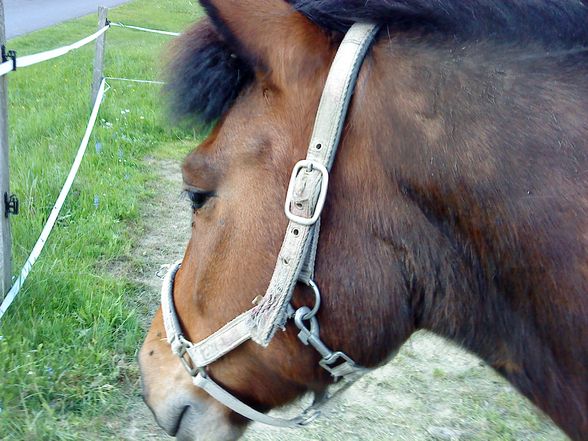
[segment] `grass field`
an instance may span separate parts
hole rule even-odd
[[[0,324],[0,438],[4,440],[42,440],[79,439],[84,432],[99,434],[103,428],[95,426],[94,415],[117,414],[125,384],[134,383],[137,375],[134,359],[142,332],[132,298],[138,288],[130,281],[111,274],[111,265],[130,253],[140,236],[144,220],[139,207],[152,196],[153,173],[143,164],[143,157],[159,149],[169,152],[192,134],[169,128],[162,108],[159,86],[118,82],[113,80],[99,114],[98,122],[78,176],[51,237],[19,296]],[[11,190],[20,197],[22,213],[12,218],[14,271],[19,271],[36,240],[69,170],[89,117],[93,54],[92,44],[66,56],[9,74]],[[150,79],[161,77],[161,60],[169,37],[113,28],[107,34],[106,76]],[[110,20],[167,30],[181,31],[198,16],[198,8],[189,0],[140,0],[110,11]],[[8,45],[23,55],[68,44],[96,31],[97,18],[90,16],[12,40]]]
[[[178,200],[180,158],[197,143],[198,134],[168,127],[158,86],[112,81],[104,102],[84,162],[52,236],[21,293],[0,325],[0,440],[132,440],[163,439],[152,418],[137,396],[138,373],[135,359],[150,313],[158,301],[157,288],[159,281],[152,270],[160,262],[173,262],[186,240],[187,230],[178,228],[181,209],[189,212],[188,203]],[[362,440],[565,440],[564,434],[478,359],[438,338],[420,332],[409,341],[391,363],[361,380],[329,409],[328,416],[299,432],[254,425],[244,438],[251,441]],[[22,213],[13,219],[15,270],[19,269],[35,242],[67,174],[89,117],[93,48],[87,47],[67,56],[10,74],[11,187],[21,199]],[[106,75],[145,79],[160,78],[167,37],[114,28],[107,33]],[[199,8],[191,0],[136,0],[110,12],[110,20],[180,32],[199,15]],[[25,55],[67,44],[95,31],[97,20],[93,15],[10,41],[10,47]]]

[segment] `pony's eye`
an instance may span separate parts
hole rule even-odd
[[[195,211],[203,207],[210,198],[214,195],[213,192],[209,192],[198,190],[189,189],[191,190],[184,190],[188,196],[190,200],[193,211]]]

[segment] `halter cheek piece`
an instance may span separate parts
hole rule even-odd
[[[299,161],[294,167],[285,202],[285,212],[289,222],[273,275],[265,295],[254,300],[254,307],[240,315],[200,342],[192,343],[184,338],[173,302],[174,279],[181,263],[174,264],[165,276],[161,292],[163,319],[168,342],[193,379],[194,384],[234,411],[254,421],[281,427],[302,427],[319,416],[319,406],[349,386],[367,370],[359,366],[343,352],[330,350],[320,338],[319,326],[316,314],[320,306],[320,292],[314,281],[314,266],[320,227],[320,217],[326,198],[329,176],[356,80],[364,58],[378,30],[376,24],[356,23],[349,29],[338,50],[328,75],[318,109],[306,159]],[[278,329],[284,329],[288,319],[292,319],[299,330],[298,338],[318,351],[321,356],[320,365],[332,375],[339,387],[335,393],[315,398],[314,403],[297,417],[290,419],[275,418],[257,411],[236,398],[213,381],[206,371],[206,367],[241,344],[250,339],[266,348]],[[304,306],[295,310],[290,303],[294,287],[299,281],[311,287],[315,295],[314,308]]]

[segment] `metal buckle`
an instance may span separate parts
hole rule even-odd
[[[342,377],[348,374],[355,372],[357,369],[355,362],[347,355],[344,352],[338,351],[333,353],[329,356],[324,358],[319,361],[319,365],[329,372],[334,378]],[[340,363],[335,366],[332,365],[339,362]],[[340,358],[344,360],[341,362]]]
[[[324,165],[318,162],[310,160],[301,160],[295,164],[291,176],[285,203],[284,210],[286,215],[289,220],[304,226],[310,226],[316,223],[318,220],[324,207],[327,192],[329,176],[328,171]],[[301,169],[307,168],[310,171],[317,169],[322,175],[320,192],[312,216],[309,218],[296,215],[291,211],[291,205],[293,201],[296,179]]]

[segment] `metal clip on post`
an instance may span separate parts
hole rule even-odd
[[[7,51],[5,45],[1,45],[1,51],[2,63],[6,62],[10,59],[12,59],[13,65],[12,71],[16,71],[17,69],[16,58],[17,56],[16,51],[12,50]]]
[[[4,193],[4,199],[5,209],[4,214],[5,212],[5,217],[8,218],[10,214],[17,215],[19,212],[19,201],[16,195],[13,194],[9,196],[8,193]]]

